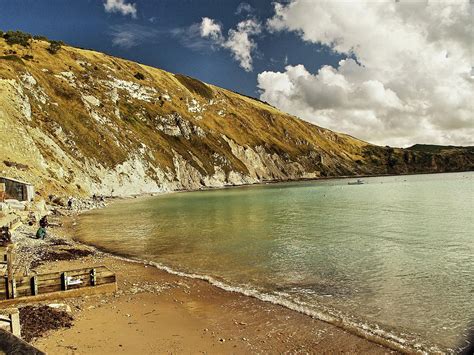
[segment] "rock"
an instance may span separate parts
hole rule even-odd
[[[224,338],[220,338],[219,341],[223,343],[225,342],[225,339]]]
[[[50,307],[57,310],[63,311],[69,313],[72,311],[70,306],[66,304],[62,303],[51,303],[53,304],[48,304],[48,307]]]

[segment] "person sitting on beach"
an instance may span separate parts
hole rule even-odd
[[[46,229],[49,225],[46,214],[45,216],[42,217],[39,222],[40,227],[37,231],[36,234],[36,238],[44,240],[47,235],[47,231]]]
[[[36,235],[36,239],[39,239],[44,240],[47,235],[47,232],[45,227],[39,226],[41,227],[37,230]]]
[[[45,228],[48,227],[49,223],[48,222],[47,217],[46,215],[42,217],[39,222],[40,226],[41,227]]]

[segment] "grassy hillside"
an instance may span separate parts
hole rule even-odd
[[[2,175],[29,180],[36,184],[43,195],[53,192],[76,194],[104,193],[121,195],[144,192],[252,183],[270,180],[280,180],[347,175],[453,171],[474,169],[473,152],[456,149],[431,152],[417,149],[403,150],[375,146],[349,136],[316,126],[284,113],[261,101],[210,85],[180,74],[175,74],[97,52],[57,44],[53,52],[50,43],[44,39],[28,39],[26,45],[7,43],[6,39],[0,37],[0,125],[2,132],[0,151]]]

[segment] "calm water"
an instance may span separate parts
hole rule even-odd
[[[358,323],[380,328],[403,337],[446,347],[456,346],[474,316],[474,173],[365,178],[365,185],[349,186],[346,180],[280,184],[201,192],[182,193],[118,202],[103,210],[91,212],[81,217],[78,226],[79,239],[111,251],[156,262],[184,272],[210,276],[226,284],[259,291],[273,299],[292,303],[306,310],[339,315]]]

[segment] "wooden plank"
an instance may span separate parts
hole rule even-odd
[[[98,279],[96,285],[101,285],[110,283],[114,283],[116,282],[116,278],[115,275],[113,275],[106,278]]]
[[[29,285],[31,281],[30,282],[31,278],[30,276],[26,277],[15,277],[15,280],[17,288],[25,285]]]
[[[57,279],[42,281],[38,281],[37,285],[39,286],[37,287],[42,287],[52,285],[57,285],[61,286],[61,279],[58,277]]]
[[[36,294],[55,291],[60,290],[64,290],[64,279],[57,279],[55,280],[49,280],[37,283],[37,292]],[[92,287],[88,276],[84,275],[84,278],[75,278],[83,282],[76,284],[71,284],[69,278],[67,285],[67,290],[71,289],[75,289],[88,287]],[[32,283],[28,284],[24,284],[16,288],[17,297],[28,295],[35,295],[32,289]],[[100,285],[109,283],[113,283],[117,280],[114,274],[110,274],[105,277],[100,277],[96,279],[96,285]]]
[[[22,290],[18,290],[15,295],[15,299],[17,299],[23,297],[31,296],[31,290],[29,289],[24,289]]]
[[[87,295],[92,295],[106,293],[112,293],[116,291],[117,287],[116,283],[106,283],[108,284],[98,285],[94,287],[86,287],[78,289],[74,289],[65,291],[61,291],[59,290],[55,292],[43,293],[40,292],[38,295],[34,296],[25,297],[0,301],[0,307],[25,303],[35,303],[40,301],[49,300],[54,300],[67,298],[72,297],[79,297]]]
[[[31,285],[23,285],[19,287],[16,287],[16,291],[17,293],[21,291],[27,290],[31,291]]]
[[[65,271],[58,271],[60,272],[46,273],[38,274],[38,281],[47,280],[61,277],[61,274]],[[91,267],[87,268],[79,269],[66,270],[65,272],[67,272],[69,276],[79,275],[83,274],[87,274],[91,271]],[[93,268],[95,268],[97,273],[106,272],[111,272],[109,269],[104,266],[100,266],[96,267]]]
[[[51,285],[43,287],[39,286],[38,291],[38,295],[46,294],[58,291],[63,291],[61,285],[59,284],[57,285]]]
[[[55,285],[61,286],[62,284],[62,279],[58,277],[58,278],[54,279],[41,281],[37,281],[38,288]],[[84,274],[84,275],[77,277],[73,277],[73,280],[81,280],[83,284],[90,286],[90,275],[88,274]],[[21,286],[17,286],[17,290],[22,289],[31,289],[31,286],[33,277],[31,277],[29,283],[22,283]],[[100,275],[95,279],[97,280],[101,280],[105,278],[108,278],[114,275],[113,273],[108,273],[106,274]],[[70,277],[69,274],[66,276]],[[70,286],[72,285],[67,285]]]

